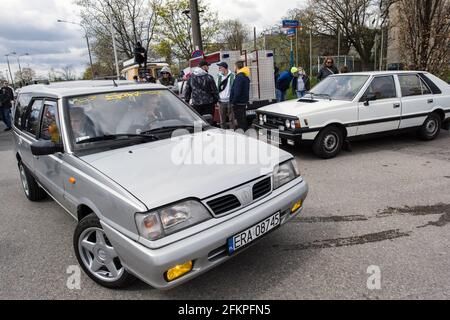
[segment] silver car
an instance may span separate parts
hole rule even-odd
[[[157,289],[171,288],[191,279],[229,259],[301,213],[308,189],[291,155],[254,137],[213,128],[208,124],[209,116],[203,118],[162,85],[138,85],[127,82],[99,81],[27,86],[20,93],[14,111],[14,150],[25,195],[32,201],[38,201],[50,196],[78,221],[73,240],[74,249],[80,265],[90,278],[105,287],[116,288],[127,286],[137,277]],[[256,162],[222,161],[233,152],[230,142],[234,142],[241,156],[247,150],[267,150]],[[207,158],[197,157],[201,153],[212,147],[215,151]],[[207,146],[201,144],[205,141],[210,141]]]

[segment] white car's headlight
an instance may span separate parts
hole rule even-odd
[[[295,179],[300,176],[300,173],[295,162],[295,160],[290,160],[288,161],[283,163],[276,167],[275,167],[273,175],[273,190],[277,189]]]
[[[152,212],[144,214],[136,214],[136,222],[140,235],[147,240],[156,240],[190,227],[205,221],[212,217],[205,207],[200,202],[193,200],[189,200],[170,206],[168,206]]]

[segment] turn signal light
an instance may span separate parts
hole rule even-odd
[[[291,209],[291,213],[293,214],[294,213],[302,207],[302,200],[300,200],[294,204]]]
[[[190,261],[183,264],[179,265],[178,265],[170,269],[166,272],[166,280],[169,282],[179,278],[188,273],[192,270],[193,266],[193,263],[194,262]]]

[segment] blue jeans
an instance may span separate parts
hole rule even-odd
[[[304,97],[306,93],[306,91],[297,91],[297,98],[299,98],[299,99]]]
[[[284,92],[278,89],[276,89],[276,98],[277,102],[281,102],[285,101],[285,98],[286,92]]]
[[[7,128],[11,128],[11,113],[10,108],[1,108],[0,106],[0,112],[2,115],[3,122],[4,122]]]

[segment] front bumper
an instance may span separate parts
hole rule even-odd
[[[153,287],[159,289],[169,289],[185,282],[222,263],[230,258],[227,251],[227,239],[256,224],[275,213],[281,211],[281,226],[300,213],[303,207],[293,214],[289,213],[294,203],[301,199],[305,201],[308,191],[308,185],[303,180],[297,179],[279,191],[277,190],[267,199],[262,199],[260,205],[251,209],[242,208],[242,214],[222,223],[183,240],[159,249],[150,249],[130,239],[102,221],[101,224],[108,238],[115,249],[125,268],[130,272]],[[194,262],[193,270],[182,277],[169,283],[165,280],[164,275],[167,270],[177,265],[191,260]]]
[[[302,133],[300,132],[296,132],[282,131],[272,128],[259,125],[254,123],[253,126],[257,131],[261,132],[266,133],[269,135],[273,135],[273,134],[277,136],[281,139],[291,140],[297,142],[301,142],[302,140]]]

